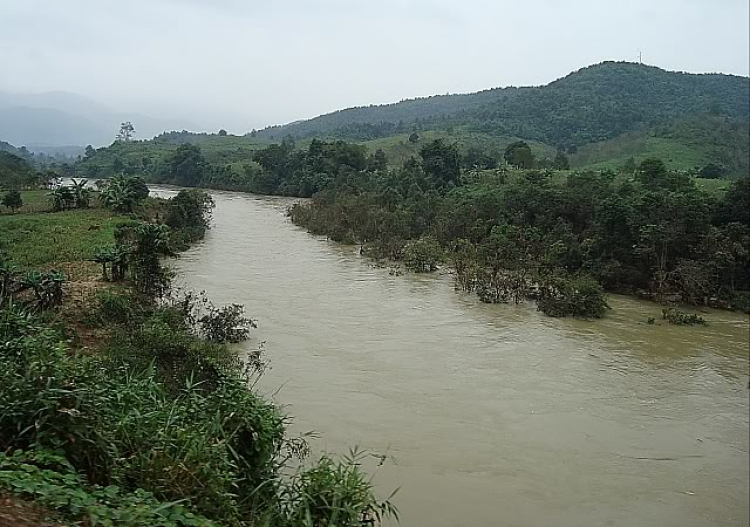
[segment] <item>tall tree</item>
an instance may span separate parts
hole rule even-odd
[[[125,122],[121,123],[120,129],[116,137],[116,141],[129,142],[135,134],[135,129],[133,125],[129,120]]]
[[[458,186],[460,177],[460,156],[457,148],[455,144],[446,144],[440,138],[427,144],[421,149],[420,154],[422,161],[423,170],[437,188],[443,188],[449,186]]]
[[[534,164],[534,158],[530,147],[525,141],[520,141],[509,144],[504,153],[504,158],[508,164],[522,169],[533,168]]]

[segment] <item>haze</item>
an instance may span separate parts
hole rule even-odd
[[[117,111],[139,112],[163,119],[181,119],[207,131],[223,127],[235,133],[309,117],[349,106],[392,102],[416,96],[475,91],[497,86],[543,84],[588,64],[609,60],[637,60],[641,49],[644,62],[673,70],[749,75],[748,0],[639,0],[619,2],[534,0],[525,2],[490,0],[390,0],[368,1],[332,0],[267,2],[188,0],[81,1],[3,0],[0,6],[0,56],[4,57],[0,90],[22,93],[62,90],[87,96]]]

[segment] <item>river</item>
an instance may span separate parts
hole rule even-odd
[[[375,471],[375,480],[381,496],[400,486],[394,499],[405,527],[584,526],[748,526],[749,492],[748,318],[735,313],[707,310],[708,328],[645,324],[649,316],[660,318],[660,306],[617,295],[610,298],[612,310],[602,321],[547,318],[530,305],[483,305],[472,295],[454,292],[450,275],[393,275],[360,256],[355,248],[340,246],[293,226],[283,214],[290,200],[216,191],[213,225],[205,239],[175,262],[181,286],[206,291],[215,303],[242,302],[259,325],[247,347],[264,343],[271,366],[259,387],[294,416],[293,433],[317,431],[313,449],[344,453],[353,445],[387,454],[392,458]]]

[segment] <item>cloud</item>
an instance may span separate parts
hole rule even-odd
[[[19,92],[64,90],[89,96],[120,110],[130,109],[165,117],[181,117],[214,130],[222,126],[236,132],[311,116],[348,106],[396,101],[406,97],[477,90],[502,85],[543,84],[588,64],[605,60],[636,60],[641,48],[646,62],[670,69],[748,74],[748,3],[743,0],[680,0],[604,2],[596,0],[530,0],[523,2],[500,0],[287,0],[283,2],[256,2],[244,0],[177,0],[85,1],[4,0],[0,5],[0,53],[4,58],[0,89]]]

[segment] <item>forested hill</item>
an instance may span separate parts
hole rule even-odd
[[[356,107],[336,111],[307,120],[298,121],[286,125],[272,126],[256,132],[259,137],[278,138],[288,135],[300,138],[329,135],[336,135],[351,139],[370,139],[403,132],[410,130],[415,122],[429,121],[437,117],[444,118],[483,107],[491,103],[515,96],[528,88],[507,87],[490,89],[470,94],[449,94],[403,100],[397,103]]]
[[[624,62],[606,62],[581,69],[545,86],[538,87],[497,89],[466,95],[450,95],[411,100],[389,105],[353,108],[258,132],[260,136],[280,138],[286,135],[296,137],[325,136],[356,140],[370,139],[404,132],[403,128],[437,129],[457,126],[498,135],[513,136],[568,148],[613,138],[630,131],[667,123],[682,117],[698,114],[713,114],[744,122],[750,118],[750,78],[719,74],[691,74],[666,71],[656,67]]]

